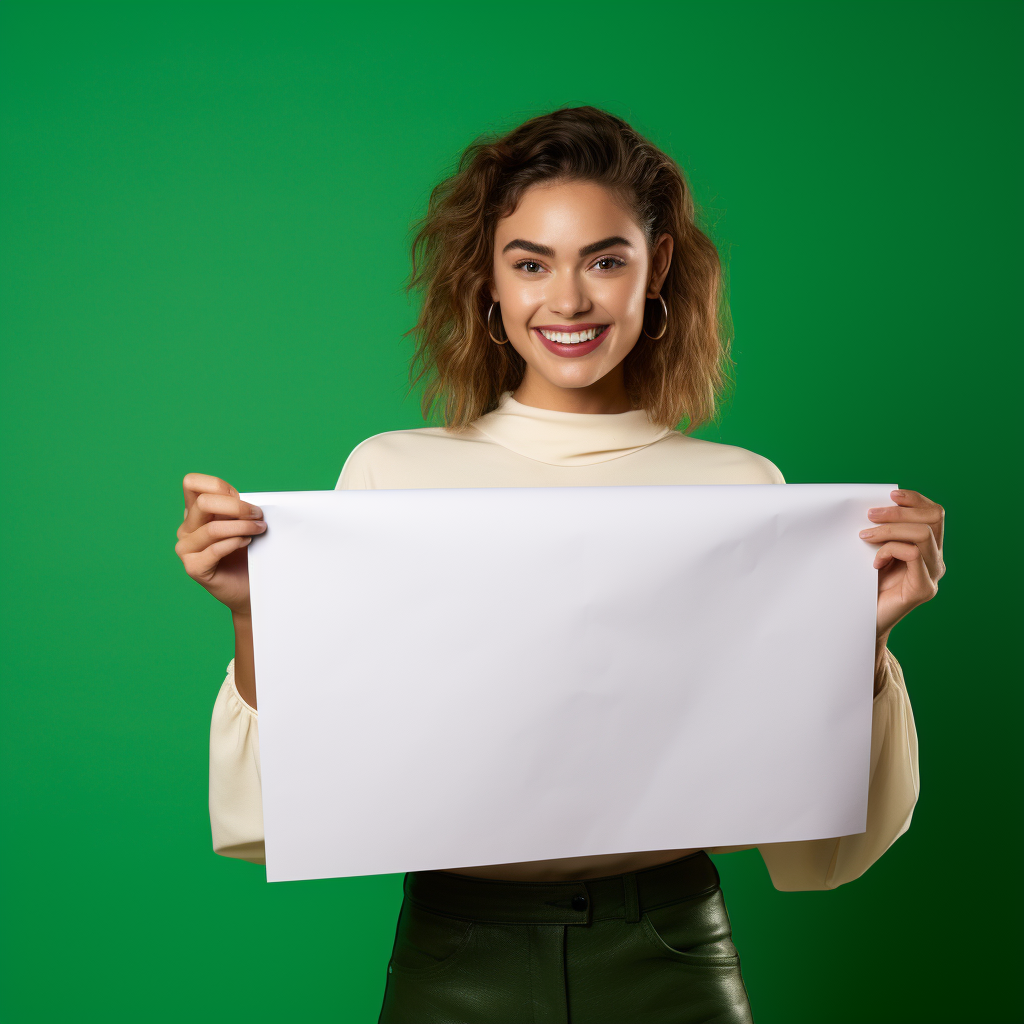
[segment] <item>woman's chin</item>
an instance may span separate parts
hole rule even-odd
[[[607,372],[577,372],[568,373],[546,373],[542,375],[548,384],[561,389],[576,390],[588,387],[598,382]]]

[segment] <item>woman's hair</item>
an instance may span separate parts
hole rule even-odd
[[[729,383],[731,321],[720,259],[713,243],[695,224],[695,202],[682,170],[672,159],[618,117],[592,106],[559,109],[533,118],[499,137],[480,136],[464,150],[455,173],[435,186],[412,245],[412,273],[405,290],[423,288],[424,297],[417,323],[405,334],[418,333],[419,339],[410,368],[410,389],[427,377],[421,405],[425,420],[436,400],[443,403],[445,426],[456,431],[495,407],[501,394],[520,385],[527,364],[512,346],[492,343],[487,326],[496,222],[514,211],[526,189],[539,182],[587,181],[604,186],[632,215],[644,233],[651,256],[657,239],[666,231],[675,241],[670,266],[661,291],[668,310],[667,330],[658,341],[642,335],[623,362],[625,385],[633,408],[644,408],[652,421],[671,427],[688,418],[685,434],[717,416],[718,395]],[[650,299],[644,321],[647,333],[657,334],[664,320],[660,302]]]

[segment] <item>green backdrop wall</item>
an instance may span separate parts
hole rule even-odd
[[[417,395],[405,393],[415,304],[403,294],[411,222],[471,138],[565,104],[595,104],[628,119],[685,167],[731,275],[738,385],[720,425],[697,433],[766,454],[792,482],[898,481],[947,507],[947,571],[939,597],[896,626],[890,644],[905,669],[921,740],[922,792],[911,828],[863,878],[830,892],[778,893],[756,851],[716,857],[759,1023],[1019,1021],[1014,968],[1020,961],[1020,699],[1021,3],[607,3],[556,6],[267,3],[7,3],[3,9],[2,293],[5,544],[3,735],[3,1001],[10,1021],[376,1021],[401,893],[399,875],[266,885],[263,869],[212,854],[207,811],[207,742],[211,708],[233,648],[229,613],[185,575],[173,550],[186,471],[216,473],[243,490],[332,488],[349,449],[373,432],[421,425]]]

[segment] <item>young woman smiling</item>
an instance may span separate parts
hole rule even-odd
[[[713,417],[725,379],[729,342],[717,251],[695,223],[693,200],[680,167],[623,121],[591,106],[538,116],[498,139],[477,141],[466,150],[456,174],[436,187],[413,247],[412,286],[425,288],[412,374],[426,379],[422,412],[441,401],[446,426],[387,431],[359,443],[344,463],[337,488],[626,485],[660,483],[785,483],[773,462],[744,448],[695,439],[691,431]],[[750,846],[636,852],[408,873],[388,975],[380,1022],[647,1022],[750,1021],[750,1010],[713,854]],[[880,572],[867,832],[839,838],[758,846],[776,889],[828,889],[858,878],[908,828],[919,790],[916,730],[902,672],[886,643],[894,625],[916,606],[934,597],[942,573],[943,508],[916,491],[895,491],[893,505],[871,511],[874,566]],[[235,654],[215,704],[211,730],[210,809],[215,851],[264,864],[257,717],[245,545],[265,528],[260,513],[220,478],[190,472],[183,480],[186,510],[176,549],[190,575],[233,611]]]

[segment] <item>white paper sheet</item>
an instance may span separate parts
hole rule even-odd
[[[871,506],[890,505],[890,484],[739,484],[261,492],[241,496],[263,507],[268,529],[248,546],[257,685],[268,881],[362,875],[624,852],[816,839],[864,832],[868,786],[877,574],[872,565],[875,547],[858,537]]]

